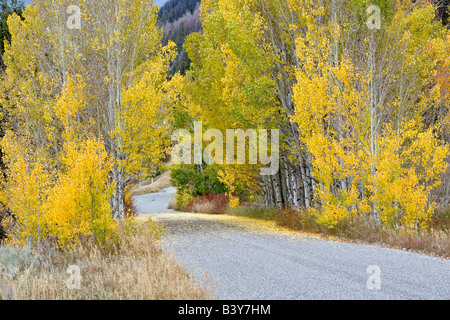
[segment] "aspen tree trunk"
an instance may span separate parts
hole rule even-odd
[[[278,174],[274,174],[276,175],[272,176],[272,182],[273,180],[275,199],[277,209],[282,207],[282,200],[280,186],[279,180],[279,176]]]
[[[281,193],[282,203],[283,205],[287,205],[287,189],[285,177],[285,172],[283,163],[281,163],[278,176],[279,178],[280,185],[281,189]]]
[[[116,183],[113,195],[111,200],[113,212],[112,213],[114,219],[121,219],[124,217],[125,207],[125,200],[124,202],[125,196],[124,190],[125,184],[125,179],[124,170],[115,166],[113,168],[112,175],[113,179]]]
[[[291,178],[290,182],[292,193],[292,203],[294,207],[295,208],[299,207],[299,192],[297,184],[296,174],[295,173],[295,169],[291,169],[290,180]]]
[[[268,193],[268,206],[271,207],[275,207],[276,205],[276,203],[274,197],[274,188],[271,175],[270,177],[266,177],[266,181]]]
[[[285,172],[285,181],[287,192],[287,202],[289,206],[293,206],[294,204],[293,190],[292,187],[291,182],[292,182],[291,178],[290,171],[286,163],[284,164]]]
[[[289,147],[289,156],[301,162],[309,162],[308,157],[303,156],[305,147],[301,145],[299,139],[300,135],[297,124],[293,123],[286,119],[294,115],[294,103],[292,99],[292,89],[296,79],[286,70],[285,66],[298,66],[300,65],[296,50],[296,33],[294,29],[286,35],[286,32],[294,23],[296,18],[290,10],[288,1],[279,1],[276,13],[273,9],[269,7],[267,1],[260,1],[261,12],[266,19],[267,26],[266,33],[266,37],[277,54],[281,57],[282,61],[275,64],[272,77],[274,81],[280,105],[284,113],[278,120],[280,126],[280,130],[285,138]],[[288,171],[290,166],[294,168],[297,166],[285,154],[284,158],[285,166],[280,166],[280,175],[274,181],[274,189],[277,206],[280,206],[280,198],[282,204],[298,206],[298,202],[309,206],[311,199],[311,193],[300,190],[306,186],[311,186],[313,182],[310,177],[304,174],[299,174],[295,180],[302,179],[301,183],[292,183],[293,179]],[[308,198],[297,201],[299,193]],[[306,165],[312,168],[311,164]],[[310,181],[303,181],[306,179]]]
[[[311,194],[310,181],[307,177],[306,165],[304,164],[304,160],[302,156],[301,159],[300,167],[301,173],[301,177],[303,184],[304,196],[305,208],[307,209],[310,207],[311,203]]]
[[[299,166],[295,167],[294,168],[294,180],[295,178],[297,189],[296,187],[297,193],[297,202],[299,207],[306,207],[305,198],[305,189],[302,183],[303,183],[301,177],[301,170]]]
[[[268,186],[266,180],[267,182],[267,178],[268,177],[264,176],[262,178],[262,186],[263,190],[264,204],[265,208],[268,208],[269,206],[269,193]]]
[[[102,32],[103,39],[108,45],[105,52],[106,75],[108,79],[107,84],[107,101],[104,115],[105,125],[105,130],[104,134],[108,152],[112,156],[113,166],[111,174],[112,180],[116,183],[114,192],[111,198],[111,206],[113,218],[121,220],[124,216],[125,200],[125,194],[124,190],[125,184],[125,171],[121,162],[124,158],[122,151],[122,145],[120,139],[114,135],[124,129],[120,120],[120,116],[122,111],[122,92],[124,84],[124,73],[123,69],[125,65],[124,56],[124,50],[122,42],[118,40],[116,35],[122,33],[123,29],[123,21],[120,16],[122,10],[120,1],[111,1],[108,3],[96,3],[94,8],[98,13],[101,18]],[[100,13],[107,10],[108,14],[102,14]],[[103,7],[110,4],[110,8]]]

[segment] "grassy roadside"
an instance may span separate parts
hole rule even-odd
[[[134,224],[123,227],[115,242],[102,247],[91,239],[84,239],[80,245],[72,250],[50,247],[42,249],[38,252],[5,246],[0,246],[0,299],[46,299],[50,300],[63,299],[75,300],[108,299],[209,299],[213,298],[213,294],[209,287],[208,282],[194,283],[192,276],[171,256],[164,252],[160,247],[158,237],[160,230],[149,221],[135,221]],[[69,289],[67,283],[71,275],[66,272],[71,264],[79,267],[81,278],[81,288]]]
[[[376,244],[398,249],[402,249],[450,259],[450,239],[449,235],[450,225],[450,209],[442,210],[437,210],[430,223],[430,228],[417,234],[406,232],[404,229],[394,230],[385,226],[374,227],[374,224],[362,219],[355,218],[350,221],[341,222],[335,228],[330,229],[325,226],[318,223],[316,217],[308,211],[304,210],[285,209],[281,210],[246,206],[241,206],[235,209],[228,208],[226,214],[230,215],[247,217],[257,219],[268,220],[275,221],[277,225],[296,231],[305,232],[326,238],[364,244]]]

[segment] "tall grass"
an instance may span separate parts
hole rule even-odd
[[[50,247],[35,252],[25,249],[13,248],[2,246],[0,260],[0,299],[158,299],[208,299],[213,298],[213,293],[209,288],[206,280],[200,283],[194,283],[192,275],[186,272],[175,259],[164,252],[160,247],[154,226],[150,223],[140,223],[133,226],[123,227],[117,241],[101,247],[91,238],[84,239],[80,245],[71,250],[57,249]],[[69,275],[66,270],[72,265],[77,265],[81,271],[81,289],[68,289],[67,282]]]

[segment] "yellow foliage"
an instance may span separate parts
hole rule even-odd
[[[14,216],[13,229],[9,228],[10,233],[7,240],[12,243],[24,246],[35,244],[40,242],[47,236],[48,232],[46,225],[46,216],[44,206],[47,200],[48,192],[52,184],[52,176],[47,172],[45,164],[47,162],[44,155],[32,154],[27,149],[27,143],[26,139],[20,139],[10,131],[7,131],[2,141],[2,147],[4,154],[4,161],[8,168],[8,177],[7,181],[3,181],[2,196],[2,200],[11,211]]]
[[[78,234],[94,234],[98,240],[103,241],[115,230],[116,224],[111,216],[110,199],[114,185],[108,182],[108,175],[112,167],[102,142],[92,138],[88,138],[80,142],[66,142],[64,149],[61,163],[62,169],[54,186],[51,190],[45,206],[46,220],[50,232],[56,235],[61,244],[69,244],[75,241]]]
[[[168,46],[163,48],[163,53],[143,63],[140,70],[144,74],[123,92],[123,108],[119,118],[123,128],[114,133],[127,155],[126,159],[121,162],[126,169],[127,173],[137,175],[144,173],[144,179],[151,173],[168,152],[170,145],[170,126],[173,110],[179,98],[182,77],[178,74],[174,75],[171,80],[167,80],[167,71],[176,54],[176,45],[171,41]]]
[[[236,208],[238,207],[240,202],[239,197],[238,197],[234,195],[230,195],[229,200],[229,204],[230,208]]]
[[[291,119],[299,125],[301,133],[300,139],[312,155],[313,175],[318,182],[315,197],[323,210],[318,214],[320,222],[333,227],[341,220],[348,219],[351,215],[373,213],[386,225],[395,226],[402,224],[409,228],[419,229],[426,227],[433,211],[433,205],[428,202],[430,191],[440,183],[440,177],[445,170],[444,159],[449,151],[448,146],[439,141],[435,134],[436,127],[425,128],[421,114],[413,105],[414,99],[404,101],[402,84],[397,88],[388,83],[375,83],[380,87],[384,85],[389,93],[385,103],[372,104],[374,78],[370,70],[364,69],[364,65],[342,49],[339,60],[333,61],[333,41],[341,45],[339,26],[334,30],[331,19],[319,22],[315,19],[322,6],[306,0],[311,5],[304,8],[306,31],[297,37],[297,55],[303,59],[303,64],[297,68],[296,77],[298,82],[294,87],[295,114]],[[434,43],[436,52],[443,53],[441,33],[435,32],[431,24],[418,28],[426,21],[431,21],[434,9],[426,6],[415,10],[406,16],[400,9],[394,17],[392,24],[385,29],[385,38],[390,39],[399,33],[405,35],[396,43],[378,44],[388,46],[390,63],[397,63],[409,67],[401,72],[412,76],[396,80],[405,82],[404,86],[423,86],[425,93],[427,77],[432,77],[433,64],[428,51],[429,43]],[[423,106],[432,104],[432,95],[423,93],[421,97]],[[394,72],[391,68],[379,72]],[[445,60],[441,54],[441,64]]]
[[[2,199],[15,218],[9,239],[25,246],[27,241],[37,245],[46,236],[55,236],[61,245],[71,246],[80,234],[93,235],[100,241],[107,241],[117,227],[111,216],[111,203],[118,219],[122,216],[125,175],[152,169],[163,157],[170,141],[169,130],[172,109],[178,98],[181,77],[177,74],[168,82],[166,73],[177,54],[173,42],[163,48],[160,43],[162,30],[156,27],[157,6],[145,0],[121,0],[116,3],[122,9],[112,12],[106,2],[77,1],[83,15],[83,27],[75,32],[66,27],[64,8],[71,4],[70,0],[50,1],[42,0],[26,7],[23,12],[24,20],[15,14],[8,18],[8,27],[13,40],[5,45],[4,61],[7,66],[0,85],[0,102],[8,114],[8,126],[11,130],[2,141],[8,178],[3,182]],[[115,190],[117,202],[111,201]]]
[[[103,143],[92,138],[79,141],[74,140],[66,143],[61,155],[60,170],[55,166],[50,166],[51,162],[48,158],[35,154],[30,154],[30,150],[25,148],[25,143],[17,136],[9,132],[2,141],[2,145],[5,155],[5,161],[8,166],[7,180],[3,185],[2,196],[14,217],[13,227],[8,236],[9,241],[23,246],[30,245],[37,245],[49,236],[53,236],[62,245],[69,246],[76,242],[80,234],[89,235],[95,235],[99,241],[103,241],[114,232],[116,225],[111,216],[110,199],[114,185],[107,181],[111,167]]]

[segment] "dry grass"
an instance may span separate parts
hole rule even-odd
[[[177,206],[177,203],[175,197],[172,197],[169,201],[168,205],[168,209],[176,210]]]
[[[155,193],[160,191],[165,188],[170,187],[171,183],[170,182],[170,171],[165,171],[165,172],[158,176],[154,178],[154,182],[152,184],[150,180],[142,183],[141,186],[135,185],[130,191],[133,196],[151,193]]]
[[[192,276],[185,271],[175,259],[164,252],[160,247],[154,231],[150,230],[148,222],[141,222],[134,232],[127,237],[125,232],[115,243],[106,248],[100,247],[91,240],[87,240],[75,249],[69,250],[51,249],[39,254],[13,254],[13,258],[8,260],[5,265],[1,265],[0,290],[0,299],[68,299],[72,300],[83,299],[202,299],[213,299],[213,294],[208,286],[208,282],[194,283]],[[80,289],[68,289],[66,282],[70,276],[66,271],[71,264],[80,267],[82,280]],[[20,253],[25,249],[8,248],[7,252],[16,250]]]
[[[192,204],[192,211],[198,213],[204,213],[209,214],[207,213],[212,213],[214,207],[213,203],[209,202],[197,202]]]

